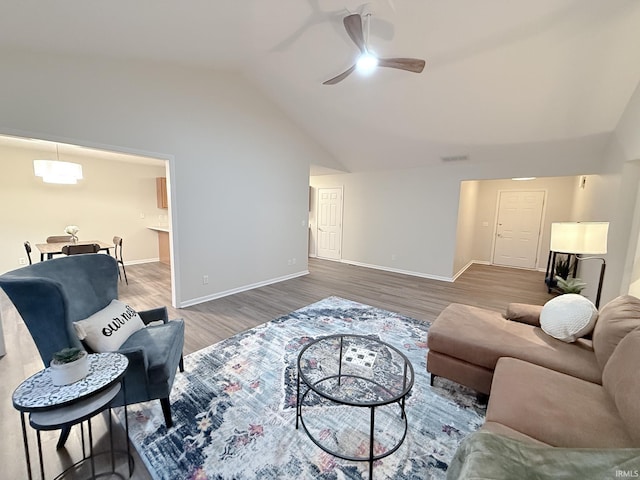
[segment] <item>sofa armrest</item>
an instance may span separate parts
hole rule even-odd
[[[540,327],[540,314],[543,307],[538,305],[534,305],[519,303],[510,303],[507,308],[505,318],[509,320],[527,324]]]

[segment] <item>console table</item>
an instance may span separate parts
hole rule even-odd
[[[14,407],[20,412],[28,479],[33,479],[25,418],[29,413],[29,423],[36,432],[41,479],[45,480],[45,475],[40,431],[63,429],[87,421],[89,438],[89,456],[86,455],[84,440],[84,429],[81,424],[83,458],[63,471],[57,478],[61,478],[72,469],[87,461],[91,462],[92,478],[96,478],[91,421],[92,417],[109,408],[109,430],[111,453],[111,469],[109,473],[124,479],[115,469],[110,403],[124,387],[122,380],[128,366],[128,360],[124,355],[116,353],[89,354],[89,373],[85,378],[69,385],[56,386],[51,382],[50,368],[44,369],[25,380],[15,390],[12,398]],[[127,458],[130,477],[133,468],[129,442],[127,413],[125,404],[125,427],[127,438]]]

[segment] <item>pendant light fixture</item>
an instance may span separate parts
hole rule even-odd
[[[59,160],[59,155],[58,144],[56,144],[56,160],[46,160],[42,159],[34,160],[34,170],[35,176],[42,178],[45,183],[64,184],[76,184],[78,180],[83,178],[82,169],[82,165],[77,163],[65,162]]]

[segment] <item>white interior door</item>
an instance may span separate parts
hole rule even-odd
[[[535,268],[536,266],[545,195],[545,191],[505,191],[499,193],[497,221],[494,246],[493,263],[498,265],[528,268]]]
[[[342,188],[318,188],[317,236],[317,256],[322,258],[333,259],[341,259],[342,218],[343,202]]]

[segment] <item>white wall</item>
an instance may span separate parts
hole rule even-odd
[[[454,273],[463,271],[465,267],[475,260],[477,256],[475,253],[478,240],[476,233],[476,228],[478,221],[478,213],[477,209],[478,201],[478,191],[480,187],[480,182],[474,181],[461,182],[459,206],[458,211],[457,238],[453,269]]]
[[[627,260],[625,263],[628,267],[623,277],[621,291],[626,288],[628,293],[640,298],[640,215],[635,215],[632,225]],[[640,212],[640,189],[639,189],[635,205],[634,212]]]
[[[344,186],[344,200],[342,259],[347,262],[435,278],[450,279],[455,248],[455,235],[457,224],[459,182],[456,178],[438,174],[432,175],[435,169],[411,169],[403,170],[319,176],[310,178],[313,188]]]
[[[0,133],[15,134],[169,158],[173,219],[177,303],[186,304],[306,272],[309,164],[334,165],[336,161],[239,75],[144,63],[2,51],[0,55],[4,75],[0,76]],[[599,174],[606,168],[619,177],[621,190],[605,187],[591,204],[619,210],[612,233],[617,249],[609,254],[608,288],[620,288],[631,227],[625,238],[624,223],[631,224],[635,193],[633,170],[623,173],[619,158],[628,165],[640,148],[637,141],[637,92],[616,133],[619,146],[610,145],[604,166],[600,138],[592,148],[549,144],[505,146],[461,164],[416,169],[313,177],[312,186],[345,186],[343,258],[348,261],[446,279],[455,274],[460,181],[515,177]],[[209,285],[202,285],[202,275],[209,275]],[[296,265],[288,265],[291,258],[298,258]]]
[[[602,295],[601,305],[618,295],[630,292],[631,285],[635,282],[639,271],[636,249],[638,244],[638,218],[640,214],[640,204],[638,200],[640,180],[640,134],[640,89],[636,89],[610,141],[602,160],[601,175],[587,178],[586,188],[582,191],[578,191],[574,205],[574,216],[576,220],[593,221],[609,221],[608,252],[604,257],[607,263]],[[596,287],[599,270],[599,261],[582,262],[579,275],[584,278],[592,278],[591,288]],[[586,295],[594,294],[585,289]],[[639,294],[635,289],[632,293]]]
[[[623,153],[622,157],[626,163],[624,168],[636,175],[640,161],[640,105],[640,84],[639,84],[616,129],[616,138]],[[629,293],[640,298],[640,188],[638,188],[632,219],[629,223],[629,239],[626,258],[624,262],[620,293]],[[633,189],[633,176],[627,181],[630,203]],[[638,187],[636,177],[636,187]]]
[[[176,299],[179,306],[204,300],[251,286],[305,273],[307,269],[308,172],[310,163],[322,165],[330,156],[239,75],[147,63],[2,51],[0,57],[4,75],[0,76],[0,133],[15,134],[134,153],[140,152],[170,161],[171,199]],[[209,285],[203,285],[202,275],[209,275]],[[298,258],[295,265],[287,264],[290,258]]]
[[[166,215],[166,211],[156,207],[155,177],[165,175],[165,167],[114,162],[93,158],[66,156],[60,159],[82,164],[84,179],[75,185],[58,185],[45,183],[33,173],[33,160],[39,158],[52,158],[51,151],[38,150],[36,142],[31,149],[0,145],[0,224],[2,228],[0,239],[0,274],[20,267],[19,259],[27,257],[22,243],[27,240],[32,244],[32,261],[38,262],[40,255],[34,244],[45,242],[47,235],[64,235],[64,227],[71,224],[79,226],[79,239],[84,240],[101,240],[110,244],[114,235],[122,237],[125,263],[158,260],[157,235],[145,227],[158,224],[159,215]]]
[[[422,276],[451,280],[471,261],[489,262],[491,258],[492,239],[498,191],[512,189],[546,189],[549,203],[538,264],[538,268],[545,268],[549,243],[548,232],[550,222],[564,220],[570,215],[574,189],[578,183],[576,176],[543,178],[528,182],[515,182],[511,180],[481,180],[475,186],[462,180],[472,174],[484,179],[499,174],[510,176],[510,172],[521,171],[522,166],[514,160],[513,165],[488,164],[483,171],[476,165],[462,165],[367,173],[359,173],[311,177],[313,187],[345,186],[345,207],[343,237],[343,259],[350,262],[407,272]],[[548,164],[547,171],[564,172],[580,168],[578,163],[571,168],[566,165],[553,169]],[[542,162],[536,163],[530,171],[539,172]],[[397,255],[397,261],[390,260],[393,253]],[[593,166],[587,161],[587,169],[592,170]],[[486,220],[488,227],[482,225]]]
[[[493,240],[498,202],[498,195],[500,191],[518,190],[536,190],[545,192],[545,203],[542,230],[542,236],[539,248],[536,268],[545,270],[547,261],[550,236],[550,226],[551,222],[570,220],[573,198],[573,192],[578,183],[577,177],[571,176],[567,177],[543,177],[528,181],[514,181],[510,179],[480,181],[475,207],[477,214],[473,235],[475,240],[474,260],[482,262],[490,262],[492,258]],[[482,226],[486,222],[488,226]]]

